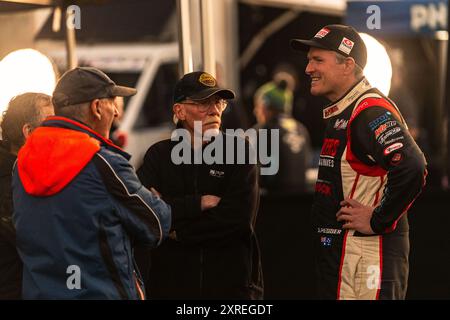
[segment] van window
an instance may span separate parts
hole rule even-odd
[[[135,124],[134,129],[141,129],[158,126],[171,123],[172,119],[173,92],[175,84],[178,78],[178,63],[171,63],[167,64],[162,64],[157,72],[151,88],[147,95],[141,112]]]

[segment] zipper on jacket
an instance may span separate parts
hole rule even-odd
[[[134,250],[132,250],[132,259],[133,273],[133,277],[135,281],[136,290],[138,295],[139,300],[145,300],[146,298],[145,287],[143,279],[134,257]]]
[[[143,288],[143,285],[141,281],[138,277],[135,270],[133,272],[133,277],[135,281],[135,284],[138,295],[139,300],[145,300],[145,296]]]
[[[200,262],[199,260],[200,264],[199,285],[200,297],[204,298],[203,297],[203,276],[204,278],[203,269],[203,248],[200,248],[200,257],[199,255]],[[199,195],[198,184],[198,166],[196,165],[194,165],[194,194],[195,196]]]

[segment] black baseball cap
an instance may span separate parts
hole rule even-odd
[[[56,108],[60,108],[66,106],[78,104],[91,101],[95,99],[108,98],[112,98],[118,96],[122,96],[124,97],[131,96],[137,93],[136,89],[128,87],[116,85],[107,75],[100,70],[92,67],[78,67],[64,73],[62,77],[59,80],[54,90],[52,100],[53,104]]]
[[[363,40],[358,33],[353,27],[344,25],[335,24],[333,25],[328,25],[319,30],[314,37],[309,40],[293,39],[290,42],[291,47],[296,50],[307,52],[311,47],[315,47],[336,52],[346,57],[352,57],[361,68],[365,67],[367,60],[367,50]]]
[[[215,94],[219,95],[222,99],[234,99],[235,95],[233,91],[228,89],[220,88],[217,83],[216,79],[208,73],[201,71],[197,71],[195,72],[187,73],[176,83],[174,91],[174,95],[173,99],[174,103],[177,103],[187,99],[195,100],[203,100],[208,98]]]

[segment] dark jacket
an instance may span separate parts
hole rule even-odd
[[[27,299],[136,299],[143,298],[144,292],[139,274],[135,267],[133,255],[133,243],[154,247],[159,245],[167,234],[171,221],[170,208],[162,201],[154,196],[141,184],[127,160],[127,154],[83,124],[63,117],[50,117],[32,133],[19,153],[17,165],[13,178],[14,221],[17,232],[17,247],[24,264],[23,297]],[[81,282],[77,288],[77,271]]]
[[[177,240],[170,239],[159,248],[152,251],[151,268],[149,283],[149,295],[156,299],[262,299],[262,276],[259,251],[254,229],[259,199],[257,180],[257,164],[183,164],[175,165],[171,156],[172,149],[178,142],[164,140],[150,147],[145,156],[143,165],[138,171],[138,176],[146,187],[153,187],[162,194],[162,198],[171,205],[173,216],[172,230],[176,232]],[[221,198],[218,206],[201,212],[201,195],[215,195]],[[246,150],[250,145],[245,141]]]
[[[0,300],[7,299],[21,299],[22,273],[22,263],[16,249],[15,232],[12,220],[13,207],[12,198],[11,182],[12,178],[12,169],[17,156],[10,153],[6,147],[4,142],[0,140]]]
[[[310,167],[311,157],[311,147],[309,134],[305,126],[293,118],[285,115],[280,115],[273,118],[264,125],[254,127],[257,129],[263,129],[267,130],[267,140],[263,139],[259,144],[260,149],[262,144],[267,146],[268,150],[267,154],[272,156],[271,143],[271,134],[272,130],[278,130],[279,138],[277,141],[279,147],[278,168],[278,172],[273,175],[260,175],[260,185],[269,195],[293,195],[303,193],[307,191],[306,178],[306,170]],[[260,131],[257,138],[261,139],[261,133]]]

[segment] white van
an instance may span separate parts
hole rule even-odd
[[[127,133],[127,143],[123,148],[132,155],[131,163],[137,169],[140,165],[145,153],[149,146],[161,140],[169,138],[174,126],[172,122],[172,103],[173,89],[178,77],[178,46],[177,42],[167,43],[149,44],[145,43],[139,44],[113,44],[77,45],[76,52],[79,65],[96,67],[108,74],[116,83],[137,88],[137,95],[125,100],[124,114],[119,129]],[[37,49],[45,54],[54,61],[59,70],[64,70],[66,65],[66,52],[63,45],[57,45],[53,42],[41,41],[37,45]]]

